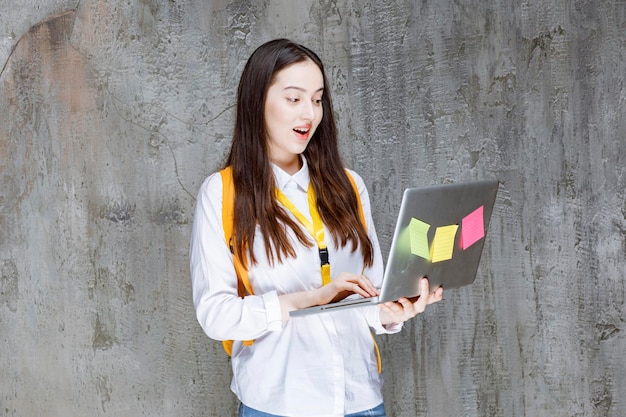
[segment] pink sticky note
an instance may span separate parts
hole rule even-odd
[[[462,250],[465,250],[485,236],[484,223],[484,206],[481,206],[462,219],[461,229],[460,244]]]

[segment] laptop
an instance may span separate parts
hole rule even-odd
[[[375,297],[365,298],[353,296],[338,302],[291,311],[290,316],[295,317],[398,300],[402,297],[411,298],[419,295],[419,281],[422,276],[428,278],[430,290],[434,291],[440,286],[445,290],[454,289],[471,284],[475,280],[499,184],[498,180],[480,180],[405,189],[379,294]]]

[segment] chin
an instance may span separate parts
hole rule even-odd
[[[307,142],[302,142],[294,145],[291,150],[295,154],[302,154],[306,149],[309,143],[309,140],[305,141]]]

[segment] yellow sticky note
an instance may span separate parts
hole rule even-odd
[[[427,235],[430,225],[416,218],[412,218],[409,224],[410,240],[411,253],[415,255],[419,256],[427,260],[431,259],[430,258],[428,242],[428,235]]]
[[[455,236],[459,225],[453,225],[438,227],[436,230],[430,250],[430,258],[433,263],[451,259],[453,253]]]

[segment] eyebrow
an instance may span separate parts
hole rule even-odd
[[[295,86],[288,86],[284,88],[283,91],[291,89],[294,89],[303,92],[307,93],[307,90],[301,87]],[[313,93],[316,93],[324,90],[324,87],[322,87],[320,88]]]

